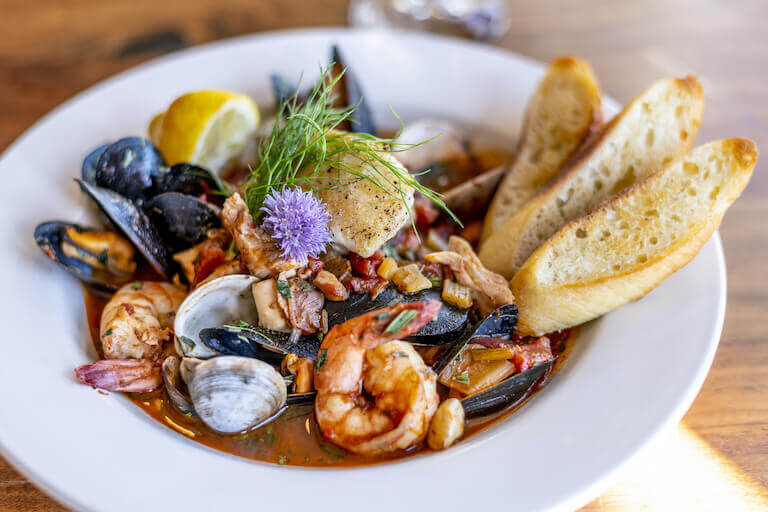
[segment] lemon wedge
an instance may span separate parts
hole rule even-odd
[[[204,90],[185,94],[176,99],[164,113],[159,114],[152,119],[149,128],[150,139],[155,143],[168,165],[184,162],[196,164],[218,173],[230,166],[232,162],[238,158],[253,139],[259,122],[259,113],[256,104],[247,96],[227,91],[213,90]]]

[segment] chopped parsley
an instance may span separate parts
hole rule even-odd
[[[388,334],[393,334],[398,332],[408,325],[418,314],[418,310],[414,309],[409,309],[402,311],[391,321],[387,327],[384,332]]]
[[[317,359],[315,362],[315,367],[316,371],[320,371],[323,367],[326,361],[328,349],[320,349]]]
[[[453,377],[453,380],[462,384],[467,385],[469,384],[469,378],[468,371],[464,371],[464,372],[460,374]]]
[[[407,354],[404,352],[396,352],[392,354],[392,357],[397,358],[407,357]]]
[[[443,278],[437,277],[430,277],[429,280],[432,284],[432,287],[441,287],[443,284]]]
[[[281,296],[286,299],[291,299],[290,283],[287,281],[278,279],[276,282],[277,289]]]
[[[190,338],[183,335],[179,337],[180,341],[187,345],[192,349],[194,349],[196,345],[196,343]]]
[[[311,285],[307,282],[303,280],[298,280],[297,283],[298,281],[299,286],[308,291],[312,291],[313,289]]]
[[[108,259],[108,251],[109,250],[105,249],[101,251],[97,257],[97,259],[101,265],[102,265],[106,266]]]
[[[333,459],[340,459],[346,457],[347,453],[345,450],[332,444],[328,443],[321,443],[320,447],[327,455]]]
[[[141,281],[137,281],[132,284],[132,288],[137,291],[141,290],[143,286],[143,282]]]
[[[111,335],[113,333],[113,329],[110,328],[102,334],[102,337],[106,337]]]

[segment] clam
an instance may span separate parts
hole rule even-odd
[[[155,179],[164,163],[162,156],[150,141],[141,137],[126,137],[115,142],[106,147],[99,155],[96,163],[93,184],[113,191],[131,200],[145,199],[153,184]]]
[[[183,414],[195,417],[197,416],[190,398],[186,392],[186,386],[181,378],[180,367],[180,362],[178,358],[174,356],[169,356],[163,361],[162,368],[163,379],[166,391],[171,402],[177,410]]]
[[[133,248],[129,242],[115,233],[100,231],[61,221],[50,221],[38,225],[34,232],[35,241],[49,258],[59,264],[67,271],[82,281],[102,291],[110,292],[114,291],[131,280],[136,267]]]
[[[187,384],[194,409],[202,421],[210,428],[220,433],[229,434],[240,432],[258,425],[275,416],[285,407],[287,398],[286,386],[281,375],[270,365],[256,359],[234,356],[220,356],[196,364],[187,375]]]
[[[180,356],[204,358],[215,356],[217,352],[202,343],[199,336],[200,331],[209,327],[241,322],[257,323],[258,315],[251,289],[252,284],[258,281],[258,278],[248,275],[228,275],[210,281],[195,289],[181,304],[176,315],[174,325],[176,351]]]
[[[147,202],[144,209],[149,219],[154,225],[168,248],[173,252],[178,252],[188,248],[204,240],[209,230],[220,227],[221,223],[216,211],[208,204],[194,197],[177,192],[165,192],[154,197]]]

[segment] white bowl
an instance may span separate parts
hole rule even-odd
[[[330,43],[338,43],[357,73],[382,124],[394,123],[389,105],[407,120],[429,113],[491,128],[510,141],[516,137],[526,102],[544,69],[536,62],[482,45],[418,34],[365,32],[332,29],[273,33],[215,43],[170,55],[109,79],[60,106],[20,137],[0,159],[0,171],[5,180],[0,220],[0,304],[0,324],[4,328],[0,361],[0,446],[4,455],[35,483],[62,502],[76,509],[127,511],[164,508],[192,510],[338,510],[363,508],[368,511],[453,509],[458,510],[570,510],[590,500],[606,486],[611,475],[668,423],[677,421],[692,402],[710,366],[721,331],[725,297],[725,269],[720,241],[716,235],[692,262],[643,299],[610,314],[584,328],[566,365],[553,381],[526,406],[492,428],[447,451],[371,467],[330,470],[289,468],[251,462],[203,447],[152,420],[119,394],[103,395],[76,382],[72,369],[95,358],[87,327],[80,285],[42,256],[31,236],[36,223],[51,219],[76,220],[84,215],[86,202],[71,179],[79,175],[82,158],[97,144],[131,134],[143,134],[151,117],[184,91],[205,88],[229,88],[250,94],[261,104],[270,104],[269,72],[280,72],[309,81],[328,59]]]

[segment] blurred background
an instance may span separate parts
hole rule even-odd
[[[202,0],[0,0],[0,151],[51,108],[102,79],[157,56],[218,39],[266,31],[321,26],[399,26],[469,37],[544,61],[567,52],[590,60],[606,94],[626,103],[655,79],[694,73],[702,82],[708,100],[698,142],[730,136],[747,136],[768,152],[768,34],[765,27],[768,7],[766,0],[651,0],[624,2],[609,0],[220,0],[214,2]],[[592,511],[677,510],[765,510],[768,484],[768,291],[768,177],[763,156],[748,189],[727,215],[721,229],[728,268],[728,303],[723,337],[711,371],[700,394],[681,423],[625,468],[609,492],[583,509]],[[0,511],[61,510],[0,458]]]

